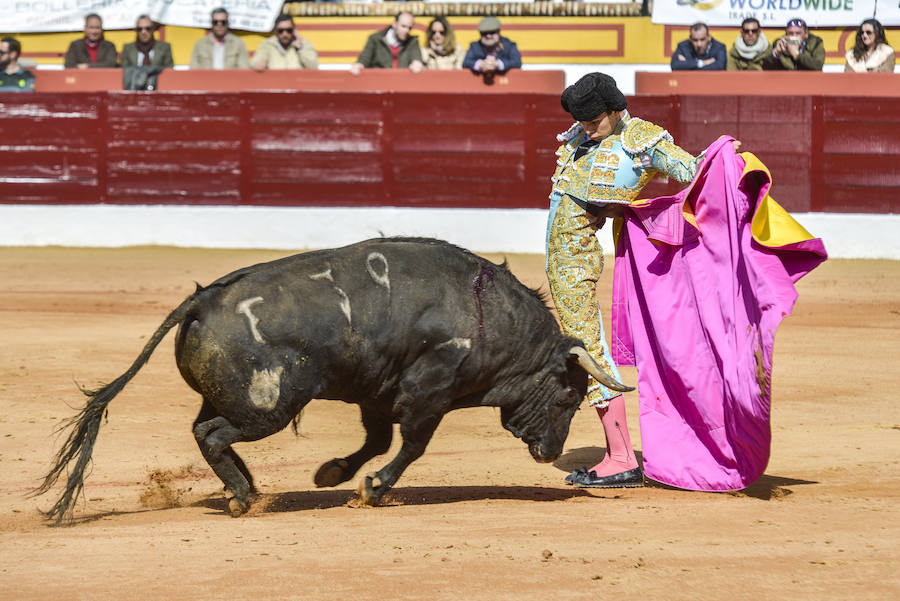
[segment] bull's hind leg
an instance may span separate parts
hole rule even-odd
[[[225,485],[226,496],[230,497],[229,508],[232,516],[237,517],[246,512],[250,504],[250,494],[255,490],[252,478],[245,464],[230,445],[243,439],[242,432],[222,416],[209,417],[215,414],[211,405],[205,399],[200,414],[194,424],[193,432],[202,453],[212,469]]]
[[[369,408],[361,407],[361,416],[363,425],[366,431],[366,438],[362,447],[354,453],[344,458],[335,458],[325,463],[319,468],[314,477],[315,484],[319,487],[332,487],[349,480],[354,476],[361,466],[374,457],[384,453],[390,448],[393,432],[392,422],[389,418]]]

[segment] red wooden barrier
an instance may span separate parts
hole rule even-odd
[[[440,71],[426,70],[415,75],[404,69],[367,69],[356,77],[346,70],[271,70],[260,73],[248,69],[226,70],[174,70],[168,69],[158,75],[158,89],[164,91],[277,91],[286,90],[358,92],[365,91],[424,92],[459,92],[497,94],[520,93],[547,93],[558,94],[565,86],[565,73],[561,70],[514,70],[504,75],[486,79],[467,70]],[[40,92],[81,92],[114,91],[123,89],[123,69],[35,70],[35,89]]]
[[[333,92],[151,93],[0,94],[0,203],[227,204],[301,206],[398,206],[546,208],[557,134],[571,124],[555,94],[494,94],[367,92],[349,94]],[[736,136],[768,165],[774,175],[774,197],[792,211],[900,212],[900,98],[696,96],[640,96],[629,99],[632,113],[667,127],[678,143],[696,154],[723,133]],[[675,192],[677,184],[651,183],[645,195]]]
[[[741,96],[748,95],[791,96],[844,96],[851,92],[873,97],[900,97],[900,77],[892,73],[833,73],[794,71],[716,71],[712,72],[690,71],[672,72],[635,72],[636,95],[702,95],[723,96],[728,95]]]

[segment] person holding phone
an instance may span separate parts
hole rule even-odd
[[[318,55],[312,43],[298,34],[292,16],[287,14],[282,14],[275,21],[275,33],[260,44],[251,61],[251,67],[255,70],[261,72],[267,69],[318,69],[319,62]]]
[[[785,35],[781,37],[774,43],[772,51],[763,61],[763,68],[767,70],[802,70],[821,71],[825,61],[825,50],[823,40],[817,36],[809,33],[806,22],[796,17],[788,22],[785,29]]]

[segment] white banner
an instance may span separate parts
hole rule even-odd
[[[876,11],[875,18],[884,26],[896,26],[900,25],[900,0],[876,0]],[[896,43],[890,40],[895,47]]]
[[[147,14],[156,22],[168,25],[209,28],[211,24],[211,9],[223,7],[229,12],[229,24],[232,29],[262,32],[272,31],[276,17],[282,10],[283,0],[0,0],[0,14],[4,15],[0,24],[2,31],[12,33],[81,31],[84,27],[84,15],[97,12],[102,18],[104,30],[133,29],[139,15]]]
[[[874,15],[876,0],[666,0],[653,0],[652,21],[657,24],[678,25],[689,25],[700,21],[712,26],[729,26],[738,27],[744,18],[755,17],[765,27],[784,27],[791,18],[803,18],[810,27],[855,26]],[[900,10],[897,6],[899,0],[878,0],[879,6],[890,4],[895,16]]]

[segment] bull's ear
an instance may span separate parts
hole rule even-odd
[[[627,392],[632,391],[635,389],[621,383],[599,365],[588,353],[582,346],[574,346],[570,348],[570,358],[596,380],[603,385],[610,389],[620,392]]]

